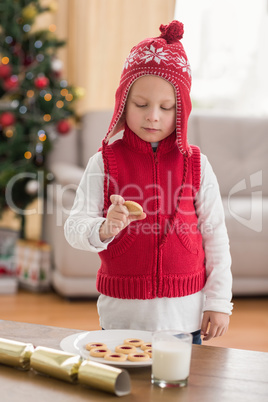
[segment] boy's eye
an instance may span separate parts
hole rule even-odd
[[[162,105],[161,109],[167,111],[171,110],[176,106],[167,107],[163,107]]]
[[[136,104],[138,103],[134,104],[137,106],[135,107],[141,108],[146,107],[146,104]]]

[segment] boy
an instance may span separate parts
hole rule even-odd
[[[101,326],[105,329],[127,329],[154,330],[175,328],[193,333],[193,342],[201,344],[201,334],[204,341],[223,334],[227,331],[232,308],[231,297],[232,278],[230,269],[231,261],[222,205],[217,180],[207,159],[196,146],[189,146],[187,139],[187,123],[191,108],[190,94],[191,74],[188,60],[180,40],[183,34],[183,25],[177,20],[168,25],[160,27],[161,37],[146,39],[133,48],[125,63],[116,97],[115,111],[108,132],[102,144],[102,150],[91,158],[79,187],[73,209],[65,225],[65,235],[71,246],[98,252],[102,262],[97,277],[97,288],[101,294],[98,301],[98,309]],[[125,200],[135,200],[143,206],[144,213],[140,216],[130,215],[124,204]],[[123,128],[123,138],[109,145],[109,139]]]

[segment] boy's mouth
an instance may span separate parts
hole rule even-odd
[[[159,129],[147,127],[142,128],[147,132],[152,133],[158,132],[159,130]]]

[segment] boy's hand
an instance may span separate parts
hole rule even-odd
[[[204,335],[203,340],[206,341],[212,339],[212,338],[224,335],[227,332],[229,324],[229,315],[225,313],[210,311],[205,311],[203,317],[201,328],[201,335]]]
[[[123,197],[119,195],[111,195],[110,200],[112,204],[110,206],[107,213],[106,219],[100,228],[99,234],[100,236],[100,240],[103,241],[107,239],[115,236],[122,230],[131,222],[135,220],[141,220],[146,218],[145,212],[138,216],[136,215],[130,215],[128,209],[123,205],[125,201]]]

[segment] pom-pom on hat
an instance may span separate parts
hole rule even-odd
[[[110,124],[108,132],[103,142],[103,146],[108,143],[109,139],[124,128],[125,124],[124,110],[127,98],[131,85],[139,78],[146,75],[156,75],[166,80],[174,86],[176,97],[176,129],[177,141],[179,149],[184,156],[191,156],[191,149],[187,142],[187,124],[189,115],[191,111],[190,89],[191,87],[191,72],[187,57],[180,39],[183,37],[184,30],[182,22],[174,20],[169,25],[160,25],[161,36],[154,38],[149,38],[144,40],[134,47],[132,49],[124,64],[119,86],[116,92],[114,113]]]

